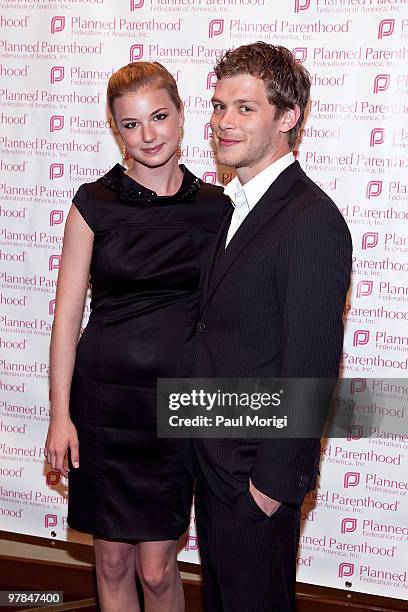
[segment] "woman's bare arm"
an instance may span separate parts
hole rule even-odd
[[[50,360],[51,410],[50,423],[46,443],[46,451],[48,462],[66,476],[68,472],[67,451],[70,448],[72,464],[76,467],[79,465],[78,436],[69,414],[69,400],[71,383],[84,305],[89,279],[89,272],[92,253],[94,234],[82,217],[74,205],[70,209],[66,222],[62,254],[57,285],[55,314],[51,337]]]

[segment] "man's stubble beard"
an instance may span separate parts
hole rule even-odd
[[[241,156],[232,154],[227,152],[219,152],[218,149],[216,154],[218,162],[223,165],[236,169],[237,168],[246,167],[250,167],[254,161],[253,156],[245,156],[243,153]]]
[[[216,153],[217,161],[221,164],[236,169],[243,168],[241,167],[249,168],[255,165],[265,157],[271,148],[271,142],[266,137],[265,140],[259,144],[257,148],[253,147],[248,151],[243,151],[239,157],[238,153],[235,157],[233,153],[219,151],[217,144],[216,146]]]

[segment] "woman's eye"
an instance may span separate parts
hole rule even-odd
[[[136,121],[132,121],[134,122],[131,122],[124,124],[124,127],[127,129],[132,129],[137,126],[137,122]]]
[[[161,121],[167,118],[168,115],[164,113],[158,113],[158,114],[154,116],[154,120],[159,121]]]

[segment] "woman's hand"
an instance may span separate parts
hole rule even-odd
[[[68,456],[69,450],[73,467],[79,467],[78,439],[77,432],[69,413],[70,391],[85,299],[89,281],[90,262],[91,262],[94,234],[73,204],[68,215],[65,227],[62,254],[58,276],[55,312],[51,337],[50,362],[51,416],[45,447],[47,461],[63,475],[67,476],[69,471]]]
[[[47,460],[51,465],[53,469],[59,470],[61,474],[67,477],[69,472],[68,459],[68,450],[70,451],[71,461],[74,468],[79,468],[79,445],[77,431],[74,425],[69,417],[62,419],[51,419],[45,445],[45,453]]]

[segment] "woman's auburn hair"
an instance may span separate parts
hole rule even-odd
[[[132,62],[120,68],[112,74],[109,80],[107,90],[107,102],[110,112],[114,117],[114,104],[115,100],[130,92],[135,92],[144,87],[150,87],[156,89],[165,89],[178,110],[182,109],[182,102],[178,92],[177,84],[174,78],[166,68],[157,62]]]

